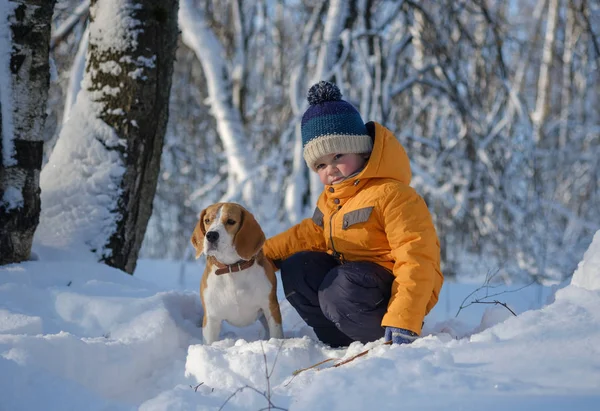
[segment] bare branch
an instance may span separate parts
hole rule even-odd
[[[500,302],[496,300],[492,301],[484,301],[476,300],[472,302],[475,304],[488,304],[501,305],[505,307],[508,310],[515,316],[517,316],[517,314],[511,309],[510,309],[506,303]]]
[[[587,0],[582,0],[579,9],[580,14],[584,21],[586,26],[586,29],[589,33],[590,39],[594,47],[596,55],[596,59],[600,59],[600,45],[598,41],[598,35],[593,31],[592,24],[589,17],[589,5],[587,5]]]
[[[246,384],[245,386],[239,388],[232,393],[224,402],[219,409],[219,411],[223,410],[223,409],[227,403],[239,393],[247,389],[251,390],[264,397],[268,402],[268,408],[262,408],[262,410],[267,409],[275,409],[287,411],[287,409],[274,405],[264,392],[262,392],[255,388]]]
[[[85,0],[84,2],[80,4],[64,23],[59,27],[55,29],[50,41],[50,49],[51,51],[70,34],[79,23],[86,21],[89,15],[89,0]]]
[[[498,287],[499,285],[494,286],[490,284],[490,281],[498,274],[499,270],[497,270],[492,274],[488,273],[484,282],[483,285],[476,289],[464,298],[455,316],[456,318],[463,309],[468,307],[474,304],[496,304],[505,306],[512,314],[516,316],[513,310],[508,307],[506,303],[502,303],[496,300],[492,301],[484,301],[484,300],[501,295],[510,293],[514,293],[519,291],[530,286],[536,282],[535,280],[523,286],[513,290],[505,290],[501,292],[496,293],[488,294],[488,290]],[[475,299],[467,304],[465,306],[465,302],[472,296],[478,292],[485,289],[486,293],[484,297]]]

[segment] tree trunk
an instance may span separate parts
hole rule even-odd
[[[316,66],[311,82],[306,89],[322,80],[331,80],[332,75],[331,71],[336,60],[336,53],[337,52],[341,34],[344,28],[344,24],[350,5],[348,2],[340,0],[334,0],[329,2],[328,11],[325,19],[323,31],[323,37],[318,54]],[[317,173],[309,172],[309,180],[311,205],[315,205],[323,189],[323,185],[320,180]]]
[[[256,195],[253,182],[250,176],[255,167],[254,154],[247,149],[248,141],[240,110],[234,105],[232,91],[235,87],[230,74],[230,61],[226,59],[226,52],[221,42],[208,22],[203,10],[194,7],[189,0],[183,0],[181,4],[180,20],[183,42],[195,52],[202,66],[207,82],[210,99],[211,111],[216,121],[218,134],[222,142],[228,167],[228,190],[220,201],[240,201],[250,208],[254,206]],[[236,51],[236,58],[241,59],[242,51]]]
[[[550,0],[548,7],[548,11],[544,44],[543,50],[542,61],[539,74],[535,110],[532,114],[533,126],[533,140],[535,144],[539,144],[542,138],[542,130],[548,111],[547,104],[548,104],[550,81],[550,67],[552,63],[554,44],[556,36],[556,30],[558,15],[558,0]]]
[[[569,133],[569,116],[571,108],[572,68],[574,46],[578,35],[575,31],[575,18],[573,9],[571,4],[567,4],[566,11],[566,24],[564,32],[565,37],[562,61],[563,66],[562,73],[561,111],[560,116],[560,122],[558,146],[561,151],[561,156],[564,155],[563,151],[567,144]]]
[[[110,237],[106,246],[107,255],[101,258],[107,264],[132,274],[135,268],[139,252],[151,213],[160,165],[160,159],[168,116],[169,98],[178,33],[177,17],[179,0],[134,1],[130,8],[131,18],[138,21],[140,25],[123,34],[137,39],[129,43],[132,49],[117,49],[102,47],[97,43],[98,37],[90,37],[87,73],[96,73],[95,81],[89,86],[89,92],[105,106],[99,118],[113,128],[121,140],[125,141],[125,147],[119,145],[106,149],[118,151],[125,168],[121,183],[116,213],[120,215],[114,232]],[[94,32],[97,17],[108,4],[97,0],[92,0],[90,31]],[[121,69],[108,72],[101,67],[120,61]],[[122,90],[115,95],[100,92],[108,87]]]
[[[71,67],[70,74],[69,84],[66,92],[66,96],[63,110],[62,125],[66,124],[81,87],[81,83],[84,76],[89,37],[89,28],[86,28],[80,41],[79,46]]]
[[[50,28],[55,0],[21,0],[8,2],[11,9],[6,21],[0,22],[0,42],[5,44],[10,52],[10,61],[0,61],[0,127],[2,138],[0,138],[0,264],[19,262],[29,258],[34,234],[39,221],[40,207],[40,197],[39,178],[42,161],[43,143],[41,139],[46,113],[50,74],[49,63]]]

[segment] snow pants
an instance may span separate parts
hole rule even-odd
[[[321,341],[333,347],[346,346],[355,341],[367,342],[376,340],[384,336],[384,329],[380,324],[386,311],[391,294],[391,289],[394,276],[390,271],[373,262],[351,262],[339,263],[334,257],[322,252],[305,251],[297,253],[281,262],[281,277],[286,298],[316,334]]]

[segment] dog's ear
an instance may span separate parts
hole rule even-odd
[[[240,228],[236,234],[234,240],[234,244],[237,252],[240,257],[245,260],[249,260],[258,253],[266,240],[265,235],[260,226],[252,214],[242,207],[242,219]]]
[[[190,240],[196,251],[195,258],[198,259],[201,255],[203,251],[203,240],[206,233],[204,225],[204,218],[206,214],[206,208],[200,214],[199,219],[193,232]]]

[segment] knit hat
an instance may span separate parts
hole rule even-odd
[[[320,81],[309,89],[307,98],[310,105],[302,117],[301,126],[304,159],[309,167],[314,170],[315,161],[325,155],[337,153],[368,153],[372,151],[373,142],[359,113],[351,104],[343,100],[341,92],[335,84],[325,81]]]

